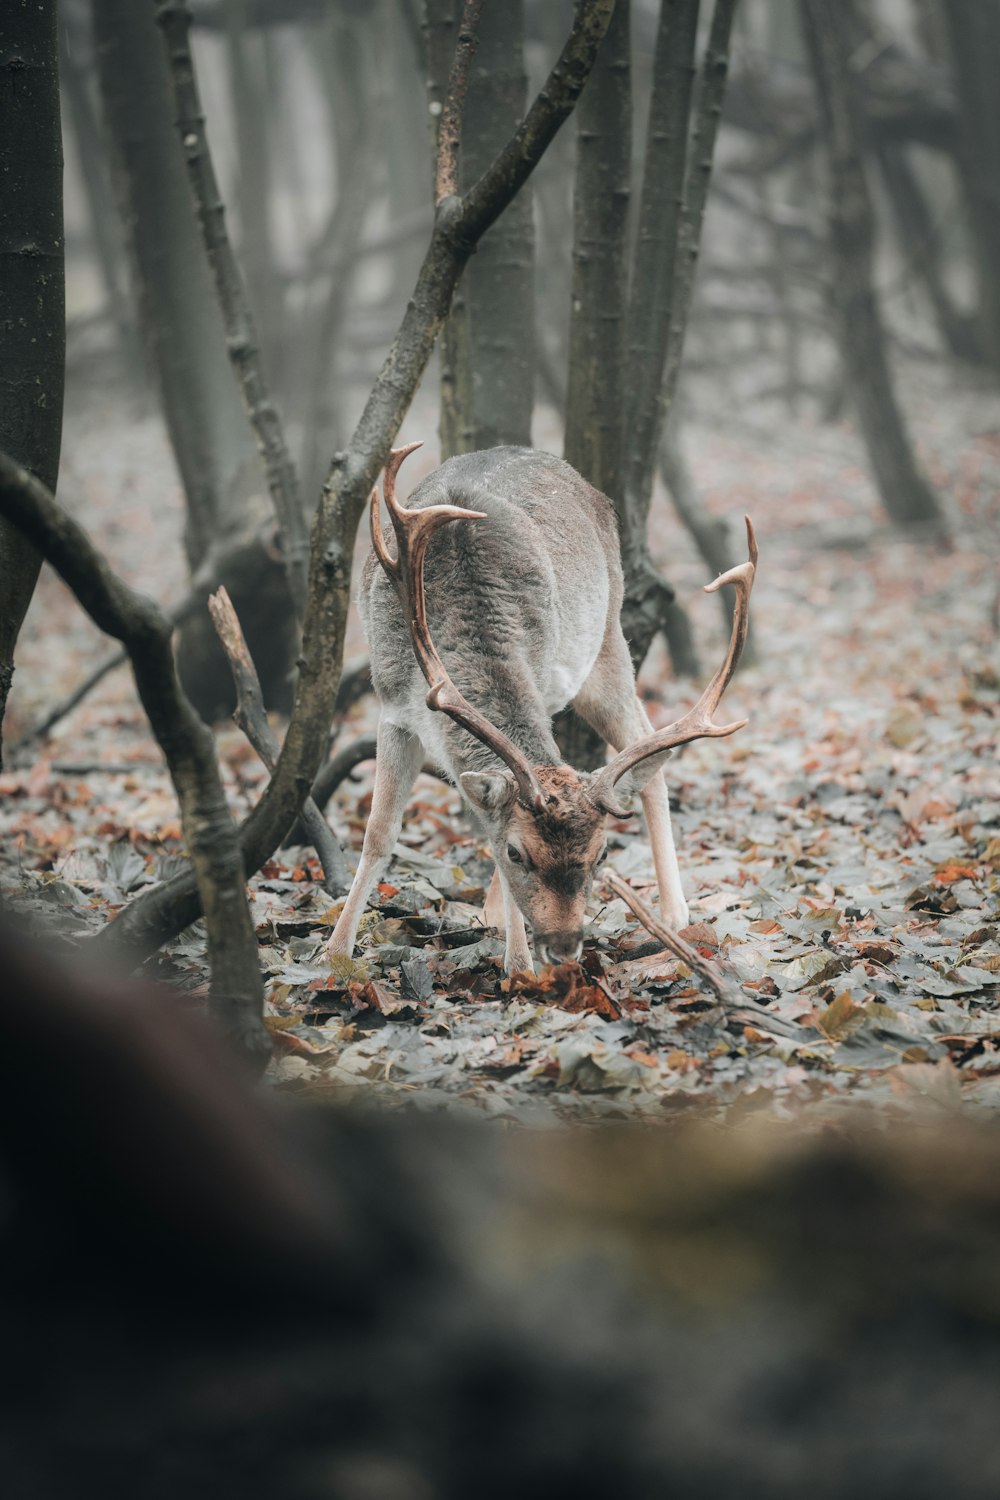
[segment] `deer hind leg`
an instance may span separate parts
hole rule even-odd
[[[371,810],[365,833],[361,858],[348,896],[327,947],[328,956],[351,955],[354,949],[358,927],[373,886],[385,871],[401,830],[403,813],[415,778],[423,763],[424,749],[421,740],[383,717],[378,726],[376,767]]]
[[[572,706],[616,752],[652,732],[652,726],[636,692],[634,675],[627,644],[616,620],[609,630],[593,668]],[[653,760],[636,768],[634,778],[639,790],[656,872],[662,918],[670,926],[677,930],[688,925],[689,913],[683,891],[672,832],[667,787],[662,772]]]

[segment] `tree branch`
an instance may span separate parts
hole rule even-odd
[[[721,969],[705,960],[693,945],[662,923],[652,910],[615,871],[608,869],[604,871],[604,882],[623,900],[644,927],[669,951],[702,979],[712,991],[723,1008],[734,1020],[749,1022],[759,1029],[768,1031],[781,1037],[793,1037],[799,1041],[812,1032],[810,1028],[790,1023],[772,1014],[764,1007],[742,996]]]
[[[213,275],[226,334],[227,347],[264,465],[269,492],[281,530],[286,573],[296,615],[301,620],[305,607],[309,556],[308,533],[296,470],[289,454],[282,424],[266,383],[252,309],[226,227],[225,215],[208,142],[189,38],[191,15],[185,0],[154,0],[157,20],[163,32],[180,137],[205,249]]]
[[[137,688],[153,732],[165,756],[179,802],[184,835],[192,863],[192,877],[206,921],[211,972],[210,1009],[248,1055],[262,1063],[270,1050],[261,1018],[263,992],[254,933],[246,897],[244,869],[237,835],[226,803],[211,734],[187,700],[178,682],[171,646],[171,626],[156,605],[119,580],[85,532],[40,482],[8,457],[0,453],[0,512],[22,531],[60,575],[98,627],[124,645],[131,660]]]
[[[438,128],[435,181],[435,205],[439,204],[446,198],[458,193],[458,161],[461,142],[463,108],[473,59],[476,51],[482,0],[464,0],[463,14],[449,77],[447,90]]]
[[[268,722],[257,672],[245,640],[236,611],[224,586],[208,599],[208,606],[217,634],[229,660],[237,696],[234,720],[269,771],[273,771],[279,752],[279,746]],[[345,894],[350,884],[341,848],[311,795],[305,801],[300,815],[305,837],[316,851],[324,871],[324,887],[330,895]]]

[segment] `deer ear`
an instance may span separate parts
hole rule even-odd
[[[484,812],[495,813],[513,804],[517,795],[517,785],[512,775],[506,772],[491,773],[467,772],[461,774],[459,778],[462,791],[472,804]]]

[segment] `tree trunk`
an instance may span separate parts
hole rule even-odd
[[[227,0],[227,28],[226,33],[230,89],[238,156],[236,194],[240,232],[240,258],[252,304],[261,348],[275,385],[283,351],[281,336],[282,324],[281,291],[271,225],[272,183],[271,146],[267,125],[269,114],[266,49],[271,42],[266,32],[246,27],[246,0]]]
[[[60,58],[60,82],[71,126],[82,186],[86,197],[94,256],[103,286],[107,306],[114,328],[126,379],[142,379],[141,354],[127,294],[126,265],[122,228],[114,201],[105,141],[101,130],[93,87],[93,58],[88,33],[83,26],[64,25]]]
[[[834,301],[838,320],[840,348],[851,394],[881,498],[892,520],[899,525],[930,524],[940,527],[943,522],[937,498],[917,464],[894,392],[878,305],[872,283],[874,220],[865,177],[859,123],[862,116],[860,101],[854,98],[849,61],[850,44],[849,17],[840,7],[827,5],[823,0],[801,0],[800,15],[821,102],[821,126],[830,163],[829,227]]]
[[[564,458],[596,488],[613,500],[621,525],[623,494],[622,454],[624,395],[624,333],[627,298],[627,231],[631,166],[630,0],[619,0],[592,75],[577,112],[577,159],[574,204],[574,236],[569,331]]]
[[[0,354],[0,448],[23,465],[50,490],[55,491],[60,458],[65,354],[65,325],[62,172],[56,0],[6,0],[0,8]],[[12,677],[15,644],[37,580],[41,557],[17,528],[0,519],[0,764],[2,760],[2,724]]]
[[[194,573],[214,545],[271,523],[271,510],[260,466],[227,355],[221,318],[199,235],[195,211],[173,122],[164,51],[151,6],[128,0],[93,0],[94,37],[103,104],[113,149],[120,199],[128,227],[144,330],[160,386],[168,432],[184,488],[187,511],[185,543],[190,568]],[[248,576],[220,576],[247,625],[248,644],[255,659],[269,707],[287,708],[291,701],[290,675],[296,646],[293,612],[280,558],[259,553],[259,563]],[[231,672],[205,609],[183,626],[177,654],[185,692],[207,720],[228,715],[235,704]]]
[[[876,143],[876,157],[898,225],[902,253],[923,282],[944,348],[955,357],[975,363],[982,363],[983,351],[973,321],[955,306],[943,279],[939,242],[941,233],[930,212],[906,145],[889,142]]]
[[[632,276],[626,337],[627,369],[624,417],[625,451],[622,546],[627,588],[622,622],[636,668],[640,666],[658,629],[666,632],[675,669],[684,675],[698,670],[689,625],[668,584],[651,563],[648,544],[648,522],[656,460],[660,407],[659,396],[666,360],[682,210],[699,0],[661,0]]]
[[[622,469],[624,370],[624,325],[627,297],[627,226],[631,171],[630,0],[618,0],[589,84],[577,110],[577,158],[573,213],[574,231],[567,370],[564,457],[583,477],[612,500],[622,529],[623,476]],[[604,760],[604,741],[569,708],[555,724],[558,743],[569,764],[594,769]]]
[[[958,166],[963,182],[977,268],[981,341],[994,368],[1000,376],[1000,166],[1000,97],[997,90],[997,69],[1000,58],[1000,0],[949,0],[942,8],[948,31],[954,69],[959,126]]]
[[[441,457],[502,444],[530,444],[534,388],[534,238],[530,187],[525,187],[483,239],[459,289],[446,326],[442,348]],[[527,83],[523,60],[524,0],[493,0],[484,6],[463,118],[460,181],[462,190],[481,176],[524,115]]]

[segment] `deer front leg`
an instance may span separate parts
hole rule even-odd
[[[495,869],[484,903],[484,918],[486,925],[507,937],[504,962],[507,973],[518,971],[535,972],[523,918],[498,868]]]
[[[385,871],[401,830],[403,813],[415,778],[423,763],[424,749],[421,740],[383,717],[378,728],[375,778],[370,816],[366,828],[361,858],[346,902],[327,946],[327,957],[353,954],[359,924],[372,888]]]
[[[634,675],[627,645],[616,620],[588,678],[573,704],[575,709],[616,752],[652,733],[650,721],[636,693]],[[661,769],[650,770],[648,765],[637,768],[633,776],[639,790],[657,878],[661,914],[665,923],[676,930],[688,926],[689,914],[683,891],[672,831],[667,788]]]

